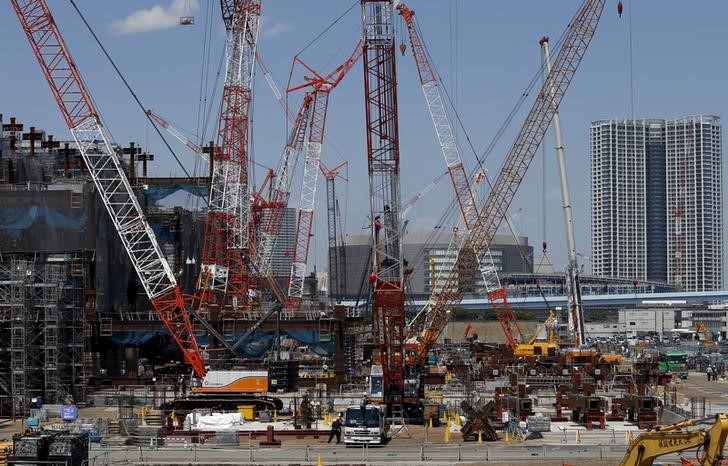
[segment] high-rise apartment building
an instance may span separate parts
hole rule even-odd
[[[274,275],[287,291],[287,282],[290,276],[291,268],[295,245],[295,239],[297,215],[297,209],[289,207],[284,209],[277,240],[272,251],[271,264],[271,269]],[[263,220],[267,219],[268,211],[263,210]]]
[[[590,147],[592,194],[592,247],[593,271],[595,275],[671,282],[689,291],[721,290],[723,283],[722,179],[722,147],[719,117],[701,115],[672,120],[653,119],[639,120],[602,120],[591,123]]]

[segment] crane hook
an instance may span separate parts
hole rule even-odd
[[[617,7],[617,11],[620,18],[622,17],[623,9],[623,4],[621,0],[619,0]]]
[[[403,56],[404,56],[407,47],[406,44],[403,42],[401,42],[399,46],[400,51]]]

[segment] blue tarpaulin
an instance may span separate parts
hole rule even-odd
[[[285,336],[289,337],[308,347],[313,353],[323,356],[327,356],[332,354],[334,350],[334,341],[321,341],[319,331],[287,330],[280,333]],[[252,358],[259,358],[267,351],[271,349],[274,343],[275,337],[275,331],[270,331],[256,330],[243,345],[240,351],[245,357]],[[115,332],[109,337],[104,337],[113,343],[120,346],[141,346],[147,342],[157,334],[154,332]],[[196,336],[197,343],[202,347],[207,346],[209,339],[207,335]],[[234,339],[241,337],[245,332],[239,332],[234,335]]]
[[[86,222],[86,213],[84,209],[56,208],[45,206],[30,206],[32,207],[14,208],[0,208],[0,227],[7,232],[7,234],[17,239],[22,235],[22,231],[33,227],[37,222],[42,221],[50,227],[63,229],[76,230],[82,230]]]
[[[197,196],[206,197],[209,193],[208,187],[202,186],[198,186],[191,184],[171,184],[173,185],[159,186],[150,186],[143,190],[143,193],[149,202],[154,203],[178,191],[184,191]]]
[[[154,332],[113,332],[111,336],[102,337],[119,346],[136,347],[143,345],[153,338],[157,334]]]

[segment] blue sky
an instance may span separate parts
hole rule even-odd
[[[597,34],[562,104],[561,113],[579,252],[590,256],[590,230],[588,137],[591,120],[630,117],[628,28],[631,15],[633,42],[635,117],[669,118],[701,113],[721,115],[728,105],[725,83],[728,69],[723,48],[727,2],[663,0],[625,1],[625,16],[618,18],[615,0],[608,0]],[[528,0],[494,1],[466,0],[412,0],[424,39],[477,151],[482,153],[540,65],[539,37],[559,37],[581,1],[537,2]],[[197,128],[204,28],[208,7],[212,8],[212,49],[208,68],[213,81],[223,47],[224,34],[217,0],[76,0],[145,105],[184,128]],[[115,140],[122,144],[137,140],[157,155],[152,172],[161,176],[182,173],[153,132],[67,1],[49,1],[63,35]],[[357,64],[331,97],[326,133],[332,144],[324,145],[323,162],[333,166],[345,158],[350,162],[350,183],[339,188],[346,211],[347,234],[361,233],[368,211],[362,75],[362,64]],[[47,130],[61,139],[69,136],[8,1],[0,4],[0,36],[5,54],[0,70],[0,112]],[[264,0],[259,52],[276,77],[285,83],[293,56],[353,4],[353,0]],[[411,53],[398,57],[399,101],[403,203],[445,168],[420,87]],[[512,206],[516,227],[539,251],[545,215],[550,253],[559,268],[567,261],[552,133],[546,135],[546,212],[541,208],[543,159],[537,156]],[[256,162],[275,167],[287,137],[285,117],[259,72],[255,89],[253,146]],[[329,71],[346,58],[361,34],[358,5],[302,54],[303,59],[321,71]],[[429,231],[454,195],[446,179],[410,210],[410,233]],[[325,268],[326,229],[324,186],[321,179],[311,262]],[[485,164],[495,174],[531,104],[531,96]],[[195,165],[193,155],[169,138],[191,172]],[[176,25],[179,15],[195,15],[196,25],[183,27]],[[475,160],[460,133],[465,163],[472,168]],[[219,95],[211,104],[213,117],[219,108]],[[293,202],[297,202],[298,187],[294,187]],[[258,169],[258,183],[265,175]]]

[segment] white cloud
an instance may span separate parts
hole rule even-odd
[[[277,21],[269,27],[263,21],[262,28],[262,35],[267,38],[273,38],[291,30],[292,30],[292,25],[286,22],[282,21]]]
[[[159,5],[155,5],[147,9],[142,9],[135,11],[123,19],[116,20],[111,23],[110,30],[114,33],[122,35],[129,34],[143,33],[165,29],[173,27],[179,24],[179,18],[182,16],[189,16],[199,8],[199,0],[172,0],[168,6]]]

